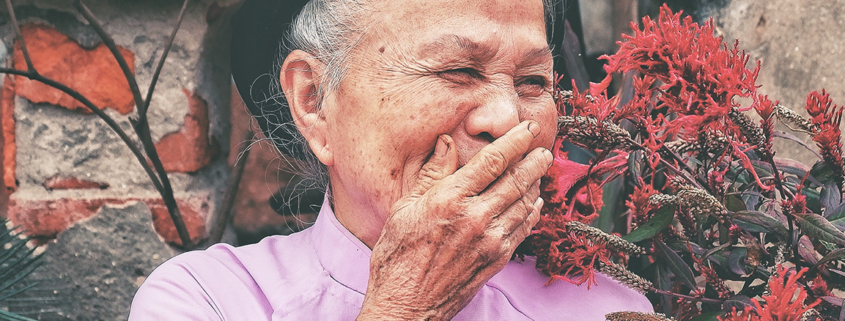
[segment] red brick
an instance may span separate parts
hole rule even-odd
[[[2,168],[3,184],[7,192],[12,192],[17,189],[16,178],[16,148],[15,125],[14,111],[15,89],[15,79],[10,75],[6,75],[3,87],[0,93],[0,124],[2,136]]]
[[[216,152],[214,147],[210,142],[208,134],[209,128],[208,108],[205,100],[195,93],[182,89],[189,101],[189,111],[185,118],[184,125],[179,131],[165,135],[155,146],[166,172],[175,172],[188,173],[195,172],[208,165]]]
[[[50,26],[39,23],[30,23],[22,25],[21,30],[34,66],[40,74],[64,84],[80,93],[100,108],[112,108],[123,114],[131,112],[135,105],[128,83],[116,60],[104,44],[100,44],[92,49],[85,49],[78,43]],[[36,103],[45,103],[83,112],[90,113],[88,109],[67,94],[39,82],[32,81],[21,76],[17,76],[16,94]],[[14,44],[14,68],[26,71],[27,67],[18,42]],[[125,48],[118,48],[134,75],[134,54]]]
[[[210,214],[208,200],[204,198],[196,197],[177,200],[177,205],[192,241],[196,242],[202,239],[206,236],[205,218]],[[158,234],[164,238],[167,243],[178,245],[182,244],[166,206],[161,199],[145,200],[152,213],[153,224]]]
[[[105,189],[109,187],[107,183],[85,180],[80,179],[75,177],[54,176],[44,182],[43,186],[49,190],[56,190],[79,189]]]
[[[21,199],[12,195],[9,201],[7,217],[14,225],[19,226],[31,237],[42,244],[54,239],[58,234],[75,224],[96,214],[104,204],[123,204],[139,200],[132,198],[121,199],[115,198],[95,198],[91,199],[65,198],[48,200],[38,199]],[[209,206],[206,198],[193,197],[176,200],[191,238],[196,242],[206,236],[205,219],[209,214]],[[150,208],[154,229],[168,244],[182,245],[179,239],[166,208],[161,199],[144,199],[143,202]]]
[[[106,203],[120,203],[115,199],[68,199],[46,200],[20,200],[13,195],[9,201],[8,218],[14,225],[19,226],[30,236],[42,241],[47,241],[55,238],[57,234],[79,221],[92,216]]]

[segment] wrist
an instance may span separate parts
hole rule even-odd
[[[361,321],[399,320],[443,320],[447,319],[440,315],[434,310],[426,309],[416,309],[408,305],[388,303],[380,300],[365,300],[362,309],[356,320]],[[374,301],[381,301],[379,302],[372,302]]]

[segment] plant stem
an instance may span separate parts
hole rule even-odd
[[[115,131],[122,140],[132,152],[150,178],[157,190],[161,191],[161,186],[156,175],[147,162],[145,157],[126,133],[117,123],[116,121],[85,97],[76,91],[56,81],[38,74],[20,70],[7,68],[0,68],[0,73],[18,75],[43,83],[67,94],[81,103],[104,121],[111,129]]]
[[[160,74],[168,54],[171,48],[182,21],[188,4],[190,0],[185,0],[180,11],[167,43],[166,44],[164,50],[157,66],[153,74],[151,82],[148,89],[146,98],[142,107],[139,107],[139,118],[138,122],[142,124],[146,124],[146,119],[147,111],[151,102],[152,96]]]
[[[763,153],[767,161],[772,168],[775,184],[783,199],[793,198],[792,194],[787,194],[785,189],[783,186],[780,174],[774,161],[774,153],[767,148],[766,148]],[[783,211],[786,215],[788,223],[789,234],[787,238],[787,247],[793,251],[793,257],[800,258],[798,250],[797,242],[793,244],[794,232],[794,222],[793,213],[790,211]]]
[[[692,184],[698,188],[704,190],[704,187],[695,179],[691,177],[686,173],[670,163],[669,163],[664,159],[660,156],[660,162],[677,173],[683,177]],[[650,150],[628,137],[628,142],[638,149],[648,152]],[[680,160],[679,163],[684,164]]]
[[[21,45],[21,49],[27,66],[27,69],[30,73],[37,74],[37,72],[32,62],[21,31],[12,5],[11,0],[6,0],[5,2],[10,16],[17,39]]]
[[[658,289],[652,288],[648,291],[659,294],[683,298],[688,300],[701,302],[704,303],[717,304],[722,305],[723,301],[715,299],[695,297]]]
[[[130,89],[134,98],[136,105],[140,106],[144,105],[136,79],[125,58],[119,50],[113,39],[106,33],[101,24],[93,15],[91,11],[79,0],[75,0],[74,5],[76,8],[90,24],[90,25],[100,37],[103,42],[110,51],[116,60],[129,84]]]
[[[216,216],[207,240],[205,245],[206,247],[221,241],[225,227],[231,220],[234,205],[240,183],[249,157],[252,140],[254,133],[250,130],[244,140],[246,143],[240,150],[238,155],[240,155],[230,176],[220,209]]]
[[[136,133],[143,146],[145,151],[157,174],[161,182],[162,190],[160,193],[170,215],[179,236],[183,249],[192,249],[194,245],[191,239],[178,208],[170,182],[151,137],[150,131],[146,119],[142,122],[132,122]],[[143,100],[135,77],[114,41],[104,30],[100,22],[87,7],[79,0],[75,0],[74,5],[77,9],[86,19],[103,41],[106,46],[111,52],[120,66],[128,82],[136,104],[139,110],[139,119],[146,114],[146,104]],[[178,19],[177,23],[181,23],[181,19]],[[145,108],[142,113],[141,108]]]

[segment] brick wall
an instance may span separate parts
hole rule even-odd
[[[45,265],[34,274],[57,300],[39,307],[20,310],[27,316],[48,320],[125,320],[135,290],[156,266],[179,252],[173,246],[181,243],[162,200],[130,150],[104,122],[71,97],[45,85],[19,76],[0,77],[0,213],[35,239],[45,253]],[[253,124],[231,84],[228,68],[229,22],[237,0],[191,1],[153,96],[149,116],[153,140],[171,180],[179,208],[193,241],[206,239],[221,204],[230,173],[238,157],[237,153]],[[138,115],[127,82],[113,57],[84,19],[64,0],[13,1],[34,66],[42,74],[68,85],[105,110],[134,138],[129,119]],[[88,5],[114,39],[135,74],[144,96],[182,1],[121,1],[87,0]],[[285,163],[268,143],[256,143],[251,150],[235,203],[234,224],[228,227],[224,242],[256,241],[266,235],[290,232],[305,226],[295,218],[276,214],[268,200],[293,177],[278,170]],[[15,40],[7,12],[0,12],[0,64],[26,70],[20,46]]]

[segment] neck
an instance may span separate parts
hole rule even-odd
[[[378,240],[385,222],[377,219],[377,215],[374,215],[371,207],[356,201],[355,197],[346,191],[342,184],[331,184],[331,205],[334,213],[338,221],[349,231],[372,250]]]

